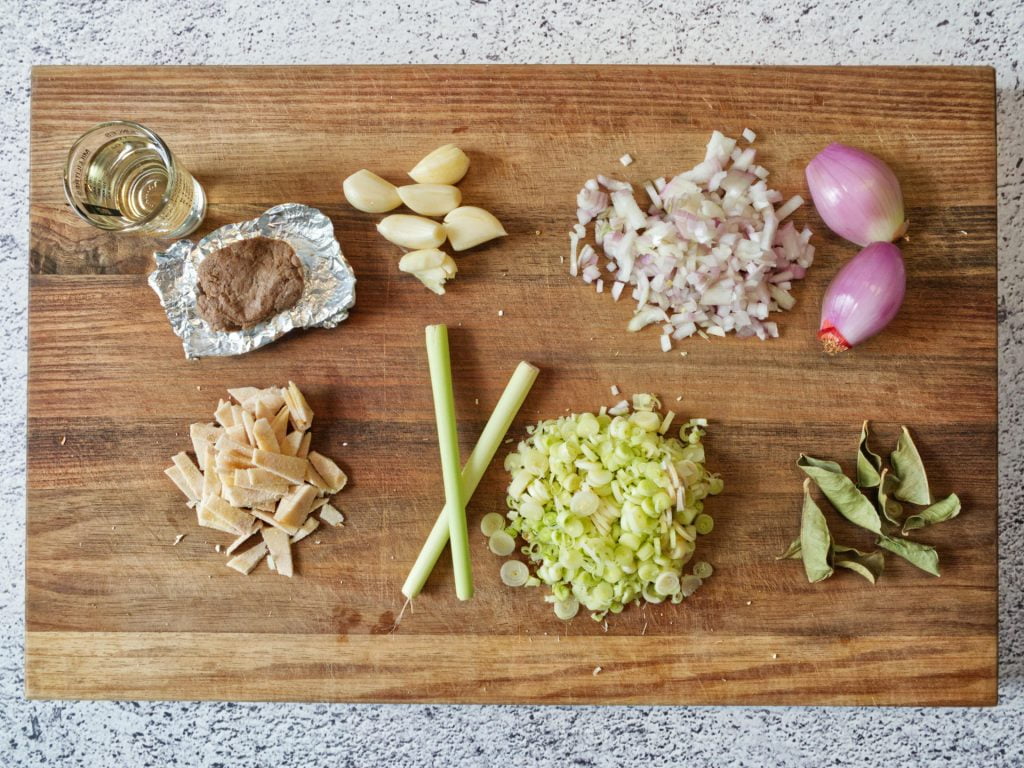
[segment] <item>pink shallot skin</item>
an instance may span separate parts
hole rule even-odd
[[[826,352],[833,354],[849,349],[876,335],[890,323],[898,312],[905,296],[906,281],[905,268],[900,250],[892,243],[876,242],[865,247],[839,271],[827,289],[823,302],[820,329],[817,337],[822,340]]]
[[[825,148],[806,166],[807,183],[816,209],[830,229],[843,238],[863,247],[873,242],[896,240],[906,232],[907,226],[901,189],[898,180],[887,164],[875,155],[857,148],[833,142]]]

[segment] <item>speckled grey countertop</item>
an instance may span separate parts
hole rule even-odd
[[[1020,444],[1024,414],[1024,235],[1024,102],[1021,67],[1024,49],[1024,4],[1017,0],[978,2],[883,0],[860,4],[852,0],[748,0],[739,3],[708,0],[559,0],[421,0],[417,2],[263,2],[259,0],[186,0],[138,2],[0,0],[0,187],[6,204],[0,208],[0,335],[4,341],[0,369],[0,664],[0,757],[7,765],[128,766],[498,765],[615,766],[619,765],[812,766],[831,765],[1024,766],[1024,452]],[[29,68],[34,64],[406,63],[410,62],[952,64],[991,64],[998,72],[1000,276],[1001,561],[1000,706],[984,710],[922,710],[819,708],[623,708],[269,705],[146,703],[28,702],[23,697],[24,440],[25,434]]]

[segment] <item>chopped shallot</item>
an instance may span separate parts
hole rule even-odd
[[[779,221],[782,221],[800,207],[804,202],[803,198],[797,194],[775,211]]]
[[[798,230],[788,218],[804,201],[796,195],[780,206],[784,196],[766,186],[767,170],[755,163],[756,151],[753,147],[737,148],[737,142],[715,130],[708,144],[704,160],[692,169],[670,179],[658,178],[643,184],[649,203],[638,204],[632,184],[601,175],[587,181],[577,197],[577,222],[571,236],[570,273],[603,292],[602,274],[607,272],[612,299],[618,301],[628,285],[638,306],[627,330],[637,331],[652,323],[661,327],[660,345],[667,352],[674,342],[692,336],[724,336],[731,331],[740,337],[775,338],[778,334],[777,324],[767,321],[768,313],[793,307],[792,282],[803,278],[814,257],[808,228]],[[594,244],[582,244],[592,222]],[[750,143],[757,136],[747,129],[742,136]]]

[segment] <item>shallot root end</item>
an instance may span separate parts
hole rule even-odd
[[[830,355],[835,355],[852,347],[834,327],[825,327],[820,330],[817,337],[822,341],[825,352]]]

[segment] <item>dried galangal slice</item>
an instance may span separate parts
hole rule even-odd
[[[258,532],[262,541],[230,559],[228,566],[248,575],[265,556],[275,572],[288,576],[294,574],[290,546],[309,536],[322,522],[338,526],[345,518],[330,503],[330,497],[346,485],[347,477],[334,461],[311,449],[313,413],[308,401],[293,381],[285,388],[238,387],[228,390],[232,400],[219,400],[212,422],[201,422],[190,425],[189,435],[196,458],[194,463],[185,452],[177,454],[165,472],[196,509],[197,521],[202,526],[233,535],[234,539],[224,547],[218,543],[216,549],[231,556]]]

